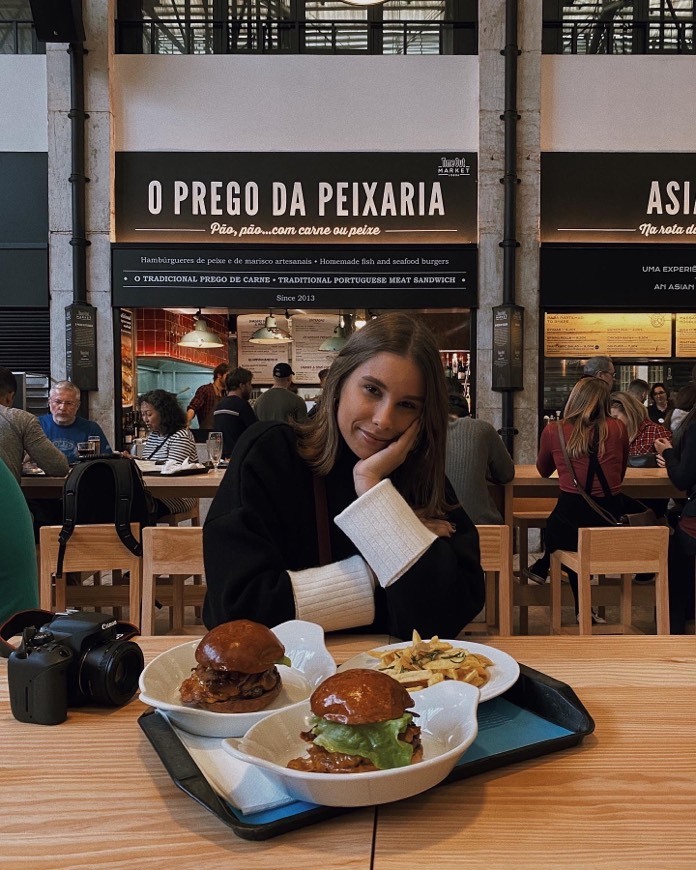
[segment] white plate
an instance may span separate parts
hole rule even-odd
[[[236,758],[254,765],[273,775],[288,793],[298,799],[329,806],[362,806],[389,802],[410,797],[436,785],[445,778],[477,735],[477,708],[480,691],[471,685],[447,680],[414,695],[414,711],[418,713],[417,723],[420,727],[424,754],[423,761],[404,767],[351,774],[330,774],[291,770],[286,767],[289,760],[306,755],[308,745],[299,735],[310,726],[311,712],[309,701],[273,714],[251,728],[241,740],[224,740],[221,746]]]
[[[494,663],[489,670],[490,677],[487,683],[480,688],[480,704],[501,694],[513,685],[517,681],[520,672],[519,665],[516,660],[506,653],[495,648],[465,640],[446,640],[454,647],[460,647],[466,649],[472,653],[485,655]],[[349,659],[338,668],[339,671],[357,668],[369,668],[376,669],[379,663],[378,659],[366,653],[361,653]],[[412,645],[412,641],[408,641],[375,648],[381,651],[402,649]]]
[[[316,686],[336,671],[335,662],[325,647],[323,629],[316,624],[293,619],[271,629],[285,647],[285,651],[293,666],[277,665],[283,683],[281,692],[267,708],[253,713],[219,713],[187,706],[182,703],[179,692],[180,685],[196,665],[195,654],[200,638],[175,647],[161,654],[148,664],[140,676],[140,700],[144,703],[166,712],[170,720],[181,729],[195,735],[220,738],[241,736],[253,725],[271,713],[303,701],[309,697]]]

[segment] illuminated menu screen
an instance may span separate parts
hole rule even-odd
[[[676,356],[681,357],[696,357],[696,314],[692,313],[676,314]]]
[[[560,314],[545,314],[545,356],[550,357],[572,357],[583,358],[604,354],[623,358],[658,357],[672,357],[672,315],[668,313],[564,313]],[[691,355],[696,355],[696,320],[691,325],[690,341],[692,348]]]

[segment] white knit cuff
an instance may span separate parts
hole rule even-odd
[[[381,586],[386,588],[404,574],[429,548],[437,536],[427,529],[387,478],[359,497],[333,520],[356,546],[375,573]]]
[[[297,571],[288,571],[292,585],[297,618],[319,624],[326,632],[373,624],[375,617],[374,590],[374,579],[369,567],[361,556],[357,555],[343,561],[319,567]]]

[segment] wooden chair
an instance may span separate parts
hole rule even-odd
[[[528,581],[522,572],[529,567],[529,532],[532,528],[541,530],[545,529],[548,517],[556,504],[556,498],[513,498],[513,532],[517,530],[517,546],[519,557],[519,570],[517,574],[518,585],[527,588],[514,590],[514,603],[520,607],[520,634],[526,634],[528,630],[528,606],[549,606],[550,598],[548,589]]]
[[[501,635],[509,636],[511,632],[512,607],[510,596],[512,585],[512,554],[511,531],[507,525],[477,525],[480,547],[481,565],[486,575],[486,623],[489,630],[494,629],[497,624]]]
[[[190,520],[190,527],[200,527],[200,502],[197,498],[193,507],[188,510],[164,515],[158,519],[158,525],[167,525],[171,527],[175,527]],[[193,581],[195,585],[202,585],[202,576],[200,573],[194,575]],[[196,607],[195,611],[197,619],[201,617],[202,612],[200,607]],[[170,629],[173,625],[175,620],[173,610],[170,616]],[[184,580],[187,575],[180,575],[181,579],[176,580],[177,584],[183,584]],[[183,610],[180,617],[183,619]]]
[[[129,551],[120,540],[113,524],[77,525],[67,544],[64,560],[62,577],[57,578],[53,576],[57,563],[61,526],[45,526],[40,529],[40,605],[42,609],[64,611],[67,606],[85,607],[90,606],[97,608],[104,606],[118,608],[128,604],[130,622],[140,626],[141,596],[141,559]],[[128,584],[66,585],[66,573],[78,573],[97,574],[108,570],[130,572]],[[134,537],[139,537],[139,526],[136,522],[131,527]]]
[[[558,550],[551,555],[551,632],[557,634],[562,632],[589,635],[593,633],[591,609],[593,592],[602,593],[608,587],[618,588],[620,617],[617,624],[595,626],[596,633],[640,633],[633,624],[632,610],[638,589],[653,592],[656,611],[657,634],[669,634],[669,613],[667,560],[669,531],[665,526],[649,527],[618,527],[584,528],[579,530],[577,552]],[[578,627],[566,630],[561,627],[561,570],[563,566],[578,573]],[[634,573],[655,573],[654,587],[633,587]],[[594,575],[600,575],[599,586],[592,586],[589,579]],[[619,580],[601,576],[620,574]],[[596,595],[598,603],[608,603]]]
[[[204,573],[202,535],[202,527],[172,527],[158,526],[143,529],[142,634],[155,634],[155,601],[171,608],[170,629],[175,633],[183,633],[184,607],[188,605],[202,606],[206,588],[203,584],[185,585],[185,578],[192,575],[200,576]],[[165,574],[170,576],[170,583],[157,582],[157,577]]]

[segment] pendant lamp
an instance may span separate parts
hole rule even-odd
[[[264,326],[254,331],[249,339],[249,343],[268,345],[292,343],[293,339],[287,331],[277,326],[275,318],[271,310],[265,320]]]
[[[200,308],[194,316],[195,325],[194,329],[184,334],[177,344],[184,347],[204,348],[223,347],[224,343],[219,336],[209,330],[207,322],[201,314]]]
[[[333,335],[323,341],[319,348],[320,351],[331,352],[336,352],[341,350],[345,344],[348,338],[344,324],[339,313],[338,325],[334,328]]]

